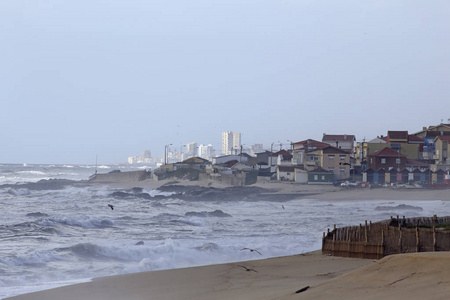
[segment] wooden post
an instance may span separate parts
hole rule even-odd
[[[436,233],[435,226],[433,223],[433,251],[436,251]]]
[[[399,253],[402,253],[402,231],[400,227],[399,230],[399,238],[398,245]]]
[[[381,256],[380,258],[384,257],[384,230],[382,230],[381,243]]]
[[[358,242],[361,242],[362,226],[360,222],[359,227],[359,233]]]
[[[417,225],[416,228],[416,252],[419,252],[419,229]]]
[[[365,220],[365,240],[366,244],[368,240],[367,229],[367,220]]]

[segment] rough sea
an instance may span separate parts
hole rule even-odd
[[[66,185],[64,180],[87,180],[94,172],[96,166],[82,165],[24,165],[0,164],[0,298],[86,281],[96,277],[154,270],[169,269],[265,258],[297,254],[320,249],[322,233],[335,224],[339,226],[356,225],[367,220],[375,222],[397,215],[412,217],[417,216],[450,215],[450,202],[432,199],[425,199],[421,201],[352,200],[346,201],[322,201],[309,198],[287,200],[279,199],[238,197],[224,200],[210,199],[204,195],[196,199],[186,199],[173,192],[153,190],[121,190],[98,186]],[[133,170],[130,166],[100,166],[99,171],[105,173],[116,169]],[[242,248],[252,248],[260,252],[244,250]]]

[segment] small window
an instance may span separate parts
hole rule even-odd
[[[386,159],[384,158],[381,159],[381,164],[386,164]]]
[[[322,180],[325,180],[325,177],[326,176],[322,175]]]
[[[345,161],[346,157],[345,155],[340,155],[340,161]]]
[[[314,175],[314,180],[317,181],[318,179],[318,175]]]
[[[329,155],[329,161],[334,161],[334,155]]]
[[[334,168],[329,168],[330,173],[331,172],[334,172]]]
[[[343,174],[345,173],[345,168],[340,168],[340,173]]]
[[[399,158],[396,159],[396,164],[400,164],[401,163],[401,159]]]

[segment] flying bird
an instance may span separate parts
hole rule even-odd
[[[245,250],[249,250],[251,252],[256,252],[261,255],[262,255],[258,250],[247,248],[242,248],[241,251]]]
[[[109,207],[112,209],[110,210],[114,210],[114,206],[112,204],[108,204],[108,208]]]
[[[238,266],[243,268],[247,271],[249,271],[258,272],[255,270],[242,265],[238,265]]]

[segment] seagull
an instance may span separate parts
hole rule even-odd
[[[245,250],[249,250],[251,252],[256,252],[261,255],[262,255],[258,250],[247,248],[242,248],[241,251]]]
[[[108,204],[108,208],[109,207],[112,209],[110,210],[114,210],[114,206],[112,204]]]
[[[247,267],[242,265],[238,265],[238,266],[243,268],[247,271],[249,271],[258,272],[256,270],[248,268]]]
[[[282,208],[285,209],[284,205],[282,205]]]

